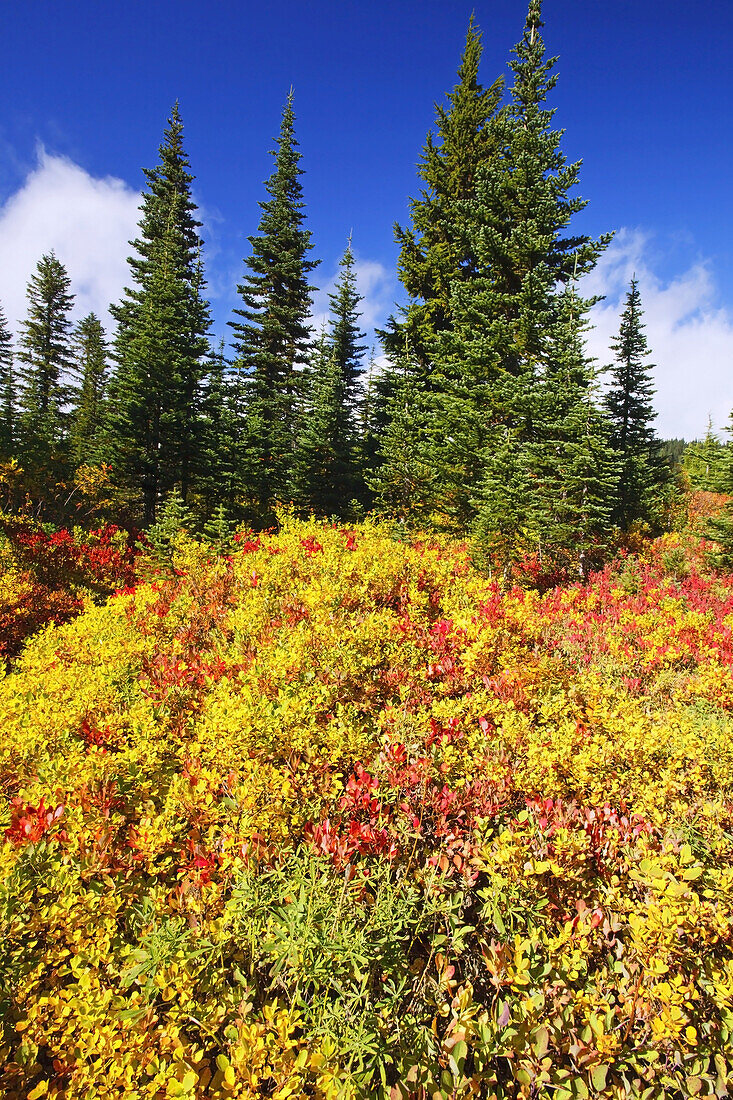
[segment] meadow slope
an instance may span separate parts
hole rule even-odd
[[[243,536],[230,556],[182,543],[172,571],[34,636],[0,685],[0,936],[0,1093],[9,1098],[274,1097],[644,1097],[723,1095],[733,1076],[733,581],[705,570],[695,544],[671,535],[574,587],[505,593],[473,569],[465,549],[454,543],[400,541],[387,527],[342,528],[290,522],[279,535]]]

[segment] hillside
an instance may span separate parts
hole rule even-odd
[[[720,1095],[733,1076],[733,578],[708,572],[695,542],[670,535],[581,583],[545,592],[501,589],[474,570],[464,546],[446,541],[407,542],[387,526],[336,527],[291,521],[279,535],[243,536],[229,557],[190,541],[179,545],[174,570],[34,636],[0,686],[0,780],[3,792],[0,858],[0,1093],[9,1098],[69,1097],[551,1097]]]

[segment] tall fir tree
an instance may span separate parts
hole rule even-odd
[[[444,387],[436,364],[437,340],[454,329],[454,286],[476,276],[479,264],[475,245],[466,232],[466,211],[473,207],[480,168],[497,155],[496,120],[503,89],[501,77],[485,89],[478,80],[482,52],[481,35],[471,17],[455,86],[444,105],[436,106],[436,134],[428,134],[418,171],[425,188],[410,204],[412,228],[395,227],[395,238],[400,247],[398,274],[411,300],[399,319],[391,318],[381,338],[395,371],[388,371],[374,390],[374,418],[381,423],[383,446],[378,447],[372,482],[384,503],[393,496],[388,483],[392,460],[397,459],[395,492],[406,509],[405,493],[410,485],[415,510],[425,516],[436,506],[450,510],[450,489],[443,490],[436,472],[449,439],[455,442],[447,447],[454,463],[457,452],[466,455],[471,443],[463,437],[463,407],[452,421],[439,395]],[[400,433],[410,428],[418,434],[412,441],[400,439],[389,428],[391,410],[399,417]],[[404,464],[408,454],[420,457],[406,478]],[[426,424],[432,426],[432,456],[428,457]],[[465,486],[463,472],[458,479]]]
[[[191,492],[201,439],[200,397],[208,350],[209,308],[203,296],[200,226],[191,192],[193,177],[183,145],[183,123],[176,103],[159,149],[160,163],[145,173],[148,188],[143,197],[139,236],[132,244],[137,254],[129,259],[133,285],[125,290],[123,301],[112,310],[118,325],[114,351],[118,371],[110,388],[109,444],[117,475],[127,487],[140,494],[144,523],[151,523],[162,500],[178,485],[185,501]]]
[[[364,505],[364,489],[358,421],[362,395],[360,382],[365,345],[359,342],[365,337],[359,326],[361,297],[356,288],[355,262],[350,241],[342,258],[334,293],[329,295],[331,310],[329,336],[323,333],[316,347],[308,377],[308,384],[296,447],[295,465],[299,483],[295,495],[301,504],[319,514],[348,517],[355,504]]]
[[[305,221],[299,150],[294,131],[295,119],[292,88],[283,112],[277,146],[274,151],[275,169],[264,185],[269,198],[259,204],[262,211],[258,234],[249,238],[252,253],[246,261],[245,279],[237,288],[244,306],[233,313],[240,319],[229,323],[233,329],[236,363],[245,378],[245,405],[250,456],[257,475],[251,489],[253,518],[262,523],[272,522],[274,504],[287,500],[291,494],[290,474],[296,441],[294,427],[301,402],[303,379],[302,368],[307,364],[310,336],[311,285],[308,279],[318,262],[307,258],[312,248],[310,231],[304,228]]]
[[[16,428],[17,404],[16,385],[13,364],[13,342],[4,311],[0,304],[0,457],[9,458],[13,456]]]
[[[513,478],[525,447],[559,457],[559,443],[571,423],[583,423],[574,416],[573,401],[586,405],[587,380],[569,387],[559,405],[551,396],[557,379],[567,378],[563,347],[575,357],[566,315],[568,286],[592,269],[612,236],[608,233],[597,240],[568,232],[572,217],[587,205],[584,199],[571,195],[579,180],[580,162],[568,164],[561,148],[562,132],[552,127],[555,110],[547,107],[547,98],[556,86],[555,59],[545,57],[540,0],[531,0],[523,34],[510,66],[513,73],[510,104],[493,124],[500,152],[482,167],[477,178],[475,203],[463,206],[467,233],[479,258],[475,277],[453,284],[454,330],[441,339],[445,406],[464,409],[452,415],[473,426],[474,446],[465,449],[470,463],[446,451],[441,467],[452,475],[458,502],[467,503],[460,484],[474,485],[477,472],[484,468],[479,529],[485,534],[511,511],[516,532],[532,530],[541,507],[541,480],[527,472],[526,490],[518,500]],[[581,318],[593,302],[573,293],[574,311]],[[506,552],[509,546],[504,530],[500,539]]]
[[[384,335],[385,351],[400,358],[406,344],[419,371],[430,373],[434,335],[452,327],[452,285],[475,274],[477,259],[471,242],[464,231],[464,208],[458,204],[473,202],[479,169],[496,153],[496,138],[492,123],[496,116],[503,91],[503,78],[499,78],[487,89],[478,80],[482,50],[481,35],[471,15],[455,87],[446,97],[446,105],[436,105],[436,133],[428,134],[417,173],[425,186],[419,197],[410,200],[411,228],[394,227],[395,239],[399,246],[398,275],[411,300],[399,320],[392,320]]]
[[[104,404],[108,373],[108,349],[105,333],[100,319],[92,312],[79,323],[74,332],[76,354],[75,371],[79,384],[76,392],[70,432],[72,455],[77,464],[94,464],[97,460],[104,415]]]
[[[19,440],[23,459],[51,473],[59,473],[57,467],[52,471],[49,465],[53,455],[59,462],[67,434],[68,404],[71,391],[69,381],[73,363],[70,311],[75,297],[70,291],[71,281],[65,268],[52,251],[42,257],[29,281],[27,289],[28,309],[27,318],[22,322],[17,357],[19,365],[20,394]]]
[[[655,390],[652,377],[653,365],[648,362],[650,353],[646,336],[638,282],[634,275],[627,293],[618,335],[611,345],[616,361],[610,368],[610,383],[603,402],[611,425],[611,442],[620,464],[612,518],[618,526],[625,529],[635,520],[653,522],[660,498],[659,491],[664,481],[663,466],[659,456],[659,444],[652,424],[656,416],[653,404]]]

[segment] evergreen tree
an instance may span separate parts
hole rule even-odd
[[[232,548],[236,526],[230,518],[225,506],[220,503],[203,526],[203,537],[220,553],[224,553]]]
[[[339,491],[338,480],[344,471],[339,465],[334,443],[338,432],[338,411],[343,397],[337,363],[325,324],[312,349],[310,360],[304,378],[304,401],[299,419],[291,478],[292,496],[300,511],[306,514],[311,512],[326,516],[335,515],[343,509],[344,500]]]
[[[22,323],[17,359],[20,364],[20,410],[19,436],[24,458],[41,467],[47,466],[51,455],[58,452],[65,439],[69,393],[68,377],[73,365],[69,314],[75,297],[70,290],[71,282],[65,268],[52,251],[41,258],[27,286],[28,312],[26,320]]]
[[[652,377],[653,365],[646,361],[650,354],[642,320],[641,295],[634,275],[627,294],[618,335],[611,345],[617,363],[610,367],[610,383],[604,402],[611,426],[611,443],[619,460],[619,473],[614,500],[613,521],[623,529],[635,520],[651,521],[657,504],[663,475],[653,423],[656,415],[653,405],[654,387]]]
[[[441,336],[439,355],[443,406],[473,440],[472,446],[440,455],[440,466],[454,486],[456,512],[469,508],[468,496],[483,466],[480,528],[484,533],[511,512],[517,532],[532,529],[543,510],[540,477],[531,474],[530,454],[545,450],[544,467],[552,454],[559,461],[560,443],[572,423],[581,424],[573,407],[577,399],[584,406],[588,380],[578,359],[579,375],[558,404],[553,394],[559,378],[567,379],[567,354],[577,358],[567,321],[566,287],[591,269],[611,238],[608,234],[595,241],[585,235],[567,233],[571,219],[587,204],[570,193],[578,183],[580,162],[568,165],[561,149],[562,132],[552,128],[554,111],[545,104],[557,81],[554,58],[546,59],[539,0],[531,0],[523,36],[510,66],[514,76],[509,107],[492,123],[499,152],[483,165],[477,175],[475,202],[462,205],[467,235],[477,258],[476,275],[452,284],[453,330]],[[528,462],[528,480],[519,502],[504,472]],[[572,293],[576,318],[584,315],[592,303]],[[508,547],[505,531],[499,540]]]
[[[726,466],[727,450],[713,429],[711,417],[709,418],[704,438],[693,442],[684,448],[682,455],[682,465],[691,489],[712,492],[723,492],[726,481]],[[665,450],[669,447],[671,440],[665,443]]]
[[[13,364],[13,348],[11,335],[2,306],[0,306],[0,458],[8,458],[13,455],[16,425],[16,391]]]
[[[340,269],[334,292],[329,297],[331,308],[331,344],[339,375],[342,380],[344,393],[343,405],[340,411],[343,421],[342,431],[345,449],[352,444],[357,431],[358,412],[361,401],[360,379],[363,372],[362,361],[367,346],[361,343],[365,336],[359,325],[360,312],[358,308],[363,298],[356,289],[355,263],[350,238],[346,250],[340,262]]]
[[[340,264],[340,270],[334,293],[329,296],[331,305],[330,334],[322,333],[308,375],[308,388],[296,449],[295,464],[298,482],[294,495],[301,505],[320,514],[347,516],[352,502],[365,500],[360,457],[358,416],[361,399],[361,363],[366,347],[360,343],[364,336],[360,329],[358,308],[361,298],[356,289],[353,253],[350,240]]]
[[[77,464],[95,463],[103,420],[105,391],[107,380],[107,358],[108,352],[104,329],[98,317],[92,312],[79,323],[74,334],[76,345],[76,357],[75,372],[80,381],[76,396],[76,404],[72,415],[71,438],[73,456]]]
[[[150,526],[147,532],[147,541],[152,559],[163,569],[174,569],[175,556],[181,542],[187,536],[194,526],[194,518],[177,487],[176,486],[161,504],[156,522]]]
[[[713,564],[727,570],[733,569],[733,413],[732,411],[726,430],[730,438],[722,454],[716,482],[719,490],[727,494],[732,498],[719,513],[711,518],[706,525],[705,534],[716,542],[719,549],[710,554]]]
[[[183,126],[176,103],[159,150],[160,164],[145,173],[148,188],[143,197],[139,237],[132,243],[137,254],[129,259],[133,288],[126,288],[123,302],[112,311],[119,325],[114,349],[118,368],[110,393],[109,439],[116,472],[125,484],[141,493],[144,522],[152,523],[159,503],[179,484],[184,501],[190,492],[201,441],[200,394],[208,346],[209,311],[203,293],[200,227],[191,193],[192,178],[183,144]]]
[[[256,426],[245,418],[244,399],[245,382],[242,370],[234,368],[224,355],[223,341],[218,352],[212,359],[204,384],[201,406],[203,432],[198,481],[204,514],[210,518],[216,515],[219,504],[224,505],[228,514],[240,519],[251,512],[250,492],[257,473],[252,464],[252,448],[249,433],[256,430]]]
[[[373,415],[383,443],[377,451],[373,481],[383,502],[395,495],[388,486],[388,471],[397,455],[421,455],[410,476],[405,478],[402,457],[394,471],[401,481],[394,491],[406,508],[405,492],[410,485],[415,509],[427,516],[435,507],[450,512],[455,495],[446,480],[454,473],[463,490],[476,470],[466,473],[466,459],[476,447],[474,425],[464,436],[465,408],[459,399],[451,417],[448,402],[441,397],[446,385],[436,364],[439,338],[454,328],[455,285],[477,276],[479,262],[474,243],[466,233],[467,213],[474,207],[479,170],[497,155],[495,123],[503,88],[502,78],[485,89],[477,79],[482,52],[481,37],[471,17],[456,84],[445,105],[436,106],[436,135],[428,134],[418,173],[425,186],[419,197],[410,201],[412,228],[394,227],[399,250],[398,273],[411,301],[398,320],[391,318],[386,330],[380,334],[396,372],[387,371],[374,389]],[[398,415],[400,426],[386,441],[391,409]],[[409,442],[399,436],[411,426],[418,436]],[[397,402],[393,379],[399,379],[400,396]],[[458,507],[464,520],[467,509]],[[408,385],[406,371],[413,376]],[[405,402],[409,393],[409,413]],[[384,446],[390,449],[389,461]]]
[[[367,483],[378,507],[389,515],[406,522],[425,522],[430,518],[429,508],[440,490],[428,445],[427,426],[432,410],[429,405],[430,397],[419,384],[414,364],[405,353],[399,361],[390,363],[377,379],[379,398],[378,415],[383,418],[379,433],[379,460]]]
[[[269,198],[260,204],[262,212],[258,234],[249,238],[252,250],[244,280],[237,288],[244,306],[234,311],[239,320],[230,323],[235,335],[236,363],[246,376],[245,404],[252,461],[257,473],[252,489],[255,518],[264,523],[272,522],[274,504],[290,496],[290,473],[295,445],[294,427],[302,396],[302,368],[307,363],[310,333],[308,321],[311,306],[309,276],[318,263],[307,258],[312,247],[310,232],[305,229],[299,152],[294,130],[293,94],[291,89],[284,110],[275,152],[275,169],[265,185]]]
[[[526,443],[523,459],[532,486],[524,509],[540,565],[548,569],[571,568],[584,577],[594,552],[599,554],[609,527],[613,497],[618,471],[609,440],[609,428],[595,401],[595,369],[585,353],[583,303],[575,296],[574,288],[558,297],[559,314],[548,348],[548,361],[530,396],[533,435]]]
[[[392,320],[384,336],[385,350],[392,355],[401,356],[406,343],[418,370],[426,374],[430,371],[434,335],[452,327],[452,293],[454,283],[470,277],[476,271],[477,261],[472,243],[464,232],[465,205],[473,203],[479,170],[496,152],[495,130],[492,126],[503,91],[503,78],[498,78],[487,90],[477,81],[482,51],[481,36],[471,16],[456,84],[445,105],[436,105],[436,135],[428,134],[417,173],[425,185],[419,198],[410,200],[412,228],[395,227],[395,238],[400,247],[397,272],[411,300],[400,321]]]

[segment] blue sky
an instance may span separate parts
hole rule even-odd
[[[255,233],[282,102],[293,84],[308,218],[320,267],[314,280],[323,288],[313,307],[318,316],[350,230],[359,259],[367,325],[381,322],[398,297],[392,223],[407,220],[407,198],[417,191],[415,164],[434,115],[433,105],[452,86],[471,10],[484,34],[483,80],[489,84],[505,67],[526,18],[526,0],[272,0],[268,3],[172,0],[93,1],[26,0],[3,6],[3,59],[0,88],[5,109],[0,128],[0,298],[13,321],[22,314],[24,285],[41,252],[53,246],[71,271],[80,309],[100,308],[119,292],[144,166],[152,166],[170,105],[178,97],[205,227],[207,269],[217,332],[225,331],[250,233]],[[620,231],[591,284],[608,298],[597,311],[590,346],[603,362],[630,271],[638,272],[657,371],[661,432],[691,436],[703,432],[708,412],[721,427],[733,406],[733,165],[729,116],[733,85],[727,38],[731,0],[658,4],[643,0],[544,0],[545,40],[558,60],[559,85],[552,98],[568,158],[583,158],[580,190],[590,204],[577,223],[589,232]]]

